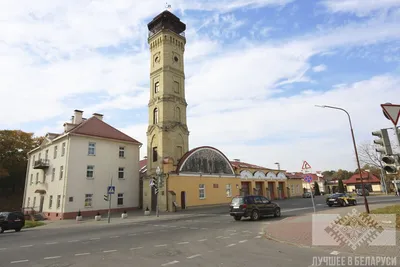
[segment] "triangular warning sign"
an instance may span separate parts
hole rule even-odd
[[[302,170],[309,169],[311,169],[311,167],[307,161],[303,161]]]
[[[396,127],[399,120],[400,114],[400,105],[386,104],[381,104],[381,106],[384,112],[387,116],[393,123]]]

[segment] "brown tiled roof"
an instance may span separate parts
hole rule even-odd
[[[127,135],[108,124],[94,116],[81,123],[73,129],[69,131],[69,134],[74,135],[82,135],[98,137],[117,140],[135,143],[137,144],[141,144],[140,142]]]
[[[240,161],[230,161],[233,167],[239,168],[243,168],[260,169],[270,169],[265,167],[264,167],[248,163]]]
[[[288,179],[302,179],[304,178],[303,173],[299,172],[286,172],[285,174]]]
[[[380,179],[371,173],[363,171],[362,174],[363,182],[366,183],[380,183]],[[343,181],[344,184],[357,184],[361,183],[360,174],[358,173],[356,173],[348,179]]]

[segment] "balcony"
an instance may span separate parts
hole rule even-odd
[[[34,169],[45,169],[49,168],[49,160],[47,159],[39,159],[34,162]]]

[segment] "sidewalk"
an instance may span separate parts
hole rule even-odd
[[[366,255],[374,255],[395,256],[399,256],[400,232],[393,229],[393,224],[385,225],[391,221],[379,221],[379,225],[389,232],[389,235],[395,235],[396,245],[387,243],[387,246],[369,246],[368,243],[376,237],[373,236],[369,238],[366,234],[362,239],[361,245],[354,249],[345,243],[346,238],[335,237],[335,233],[330,232],[325,236],[313,236],[312,231],[319,227],[323,232],[326,228],[325,225],[332,223],[335,219],[322,220],[315,223],[313,228],[312,212],[302,216],[292,217],[287,217],[280,220],[269,222],[266,220],[263,231],[267,239],[269,239],[298,246],[329,250],[332,254],[343,253]],[[342,218],[355,209],[360,212],[365,212],[364,204],[356,206],[332,208],[332,210],[324,210],[316,214],[329,214],[335,218],[338,213]],[[360,227],[356,228],[349,227],[345,229],[350,233],[357,238],[373,228],[364,229]],[[378,208],[385,207],[390,204],[382,204],[370,205],[370,210]],[[316,242],[323,243],[327,240],[330,246],[320,245],[312,245]],[[335,240],[342,244],[333,245],[331,239]]]

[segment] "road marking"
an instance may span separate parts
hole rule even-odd
[[[257,234],[264,234],[264,232],[260,232]]]
[[[178,226],[173,225],[169,227],[173,228],[176,228]]]
[[[142,247],[133,247],[135,248],[130,248],[130,250],[136,250],[144,248]]]
[[[236,232],[236,230],[230,229],[226,230],[232,232]]]
[[[234,244],[230,244],[225,247],[231,247],[237,245],[233,243]]]
[[[44,260],[48,260],[53,259],[61,258],[61,256],[53,256],[51,257],[45,257]]]
[[[253,233],[251,231],[247,230],[245,231],[241,231],[244,233]]]
[[[24,245],[19,247],[22,247],[20,248],[32,247],[34,245]]]
[[[136,236],[138,234],[134,233],[130,233],[132,234],[128,234],[128,236]]]
[[[229,239],[231,237],[226,236],[228,237],[222,237],[222,239]]]
[[[223,237],[223,236],[217,236],[216,239],[224,238]]]
[[[92,238],[89,240],[100,240],[100,238]]]
[[[232,235],[237,235],[239,233],[232,233],[229,235],[234,236]]]
[[[261,238],[261,236],[257,236],[253,238],[258,238],[256,239]]]
[[[11,264],[22,263],[24,262],[28,262],[30,260],[19,260],[17,261],[12,261]]]
[[[68,243],[79,242],[81,240],[71,240],[69,241],[68,242]]]
[[[306,207],[304,208],[298,208],[294,209],[282,210],[281,213],[284,213],[294,211],[303,210],[308,209],[312,209],[312,207]]]
[[[90,253],[77,253],[79,254],[75,254],[75,256],[79,256],[90,255]]]
[[[188,244],[190,242],[180,242],[176,244],[182,245],[183,244]]]
[[[174,260],[176,261],[172,261],[161,265],[161,266],[165,266],[172,265],[180,262],[178,261]]]
[[[203,242],[207,240],[208,239],[202,239],[198,240],[198,242]]]
[[[329,254],[334,255],[336,255],[341,254],[337,251],[333,251]]]
[[[187,259],[191,259],[201,256],[201,254],[197,254],[187,257]]]
[[[109,238],[119,238],[119,236],[112,236]]]
[[[189,228],[192,230],[196,230],[200,228],[193,227]]]
[[[49,243],[44,243],[47,245],[57,244],[59,242],[47,242]]]
[[[155,247],[164,247],[168,245],[166,244],[162,244],[158,245],[155,245]]]
[[[152,234],[154,232],[146,232],[143,234]]]
[[[317,204],[317,206],[321,206],[325,204]]]
[[[200,228],[203,230],[207,230],[209,228]]]
[[[239,241],[239,243],[244,243],[248,241],[249,240],[243,240]]]
[[[103,253],[106,253],[117,252],[117,250],[106,250],[108,251],[103,251]]]

